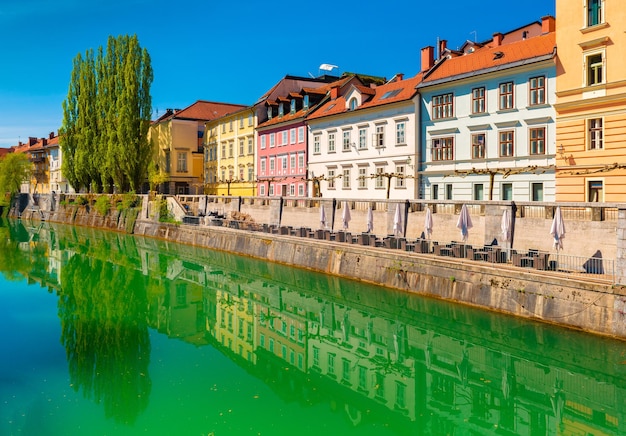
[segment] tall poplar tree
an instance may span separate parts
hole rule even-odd
[[[150,57],[146,49],[142,49],[136,36],[125,36],[108,38],[106,50],[99,48],[95,57],[93,50],[88,50],[84,56],[78,55],[75,59],[67,99],[63,102],[64,116],[60,140],[63,156],[63,172],[73,186],[84,187],[97,191],[104,187],[110,190],[113,183],[119,191],[139,190],[143,181],[147,179],[148,165],[152,156],[152,150],[147,139],[152,104],[150,92],[153,76]]]

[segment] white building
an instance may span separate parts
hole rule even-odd
[[[535,22],[505,34],[496,33],[491,40],[483,43],[467,42],[458,50],[447,49],[445,40],[440,46],[441,55],[435,62],[433,46],[422,50],[423,81],[417,87],[421,95],[420,146],[420,172],[422,176],[419,197],[436,200],[486,200],[555,201],[555,169],[556,135],[555,116],[556,66],[555,23],[553,17],[544,17],[541,22]]]
[[[312,186],[309,192],[323,197],[361,199],[415,199],[417,190],[414,175],[417,148],[416,109],[419,101],[415,87],[419,82],[419,76],[404,80],[402,75],[398,74],[387,83],[379,84],[371,77],[357,76],[342,86],[332,88],[326,99],[307,117],[308,133],[308,173]]]

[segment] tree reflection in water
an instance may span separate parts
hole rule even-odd
[[[58,308],[62,327],[62,343],[66,350],[70,379],[73,389],[82,392],[84,396],[104,406],[106,416],[127,424],[134,422],[147,406],[151,389],[151,382],[148,371],[150,356],[150,343],[147,321],[147,303],[143,277],[134,269],[122,268],[104,260],[75,253],[64,268],[61,276],[62,290],[59,296]]]

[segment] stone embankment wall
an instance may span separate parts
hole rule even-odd
[[[105,218],[86,206],[59,206],[43,215],[51,221],[104,228],[120,231],[132,231],[137,234],[234,253],[398,289],[429,297],[434,297],[479,307],[521,317],[584,330],[589,332],[626,339],[626,287],[588,280],[578,280],[552,272],[523,269],[504,264],[491,264],[456,258],[437,257],[382,248],[323,241],[306,238],[232,229],[226,227],[167,224],[158,222],[151,210],[155,209],[145,197],[136,221],[131,222],[120,212],[112,211]],[[500,227],[501,205],[496,205],[475,218],[474,226],[485,241]],[[305,214],[309,215],[310,227],[319,228],[319,214],[309,207],[296,212],[283,210],[282,220],[298,219],[291,225],[306,226]],[[270,222],[277,219],[271,204],[258,207]],[[223,211],[244,210],[238,202],[224,203]],[[380,226],[389,226],[390,211],[381,212]],[[21,218],[40,219],[42,214],[23,210]],[[450,214],[447,220],[440,219],[441,226],[452,226],[456,221]],[[336,217],[335,229],[341,228],[341,212]],[[626,214],[620,209],[622,217],[618,222],[626,220]],[[536,234],[543,231],[536,228],[528,230]],[[350,224],[356,224],[355,213]],[[252,204],[247,213],[254,212]],[[613,236],[603,239],[618,239]]]

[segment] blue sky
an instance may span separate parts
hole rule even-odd
[[[190,0],[179,2],[156,0],[0,0],[0,40],[2,44],[0,68],[0,147],[9,147],[32,136],[43,137],[58,130],[62,121],[62,103],[66,96],[74,57],[79,53],[105,45],[109,35],[136,34],[140,43],[151,55],[154,77],[151,93],[154,110],[160,114],[167,108],[184,108],[199,99],[250,105],[285,75],[318,75],[320,63],[330,63],[340,67],[332,73],[354,72],[390,78],[398,72],[412,77],[420,69],[420,49],[428,45],[436,46],[437,38],[447,39],[449,48],[456,48],[468,40],[485,41],[495,32],[505,32],[556,13],[554,0],[528,0],[503,4],[501,0],[468,1],[464,0],[443,0],[436,2],[409,0],[381,2],[305,1],[210,1]]]

